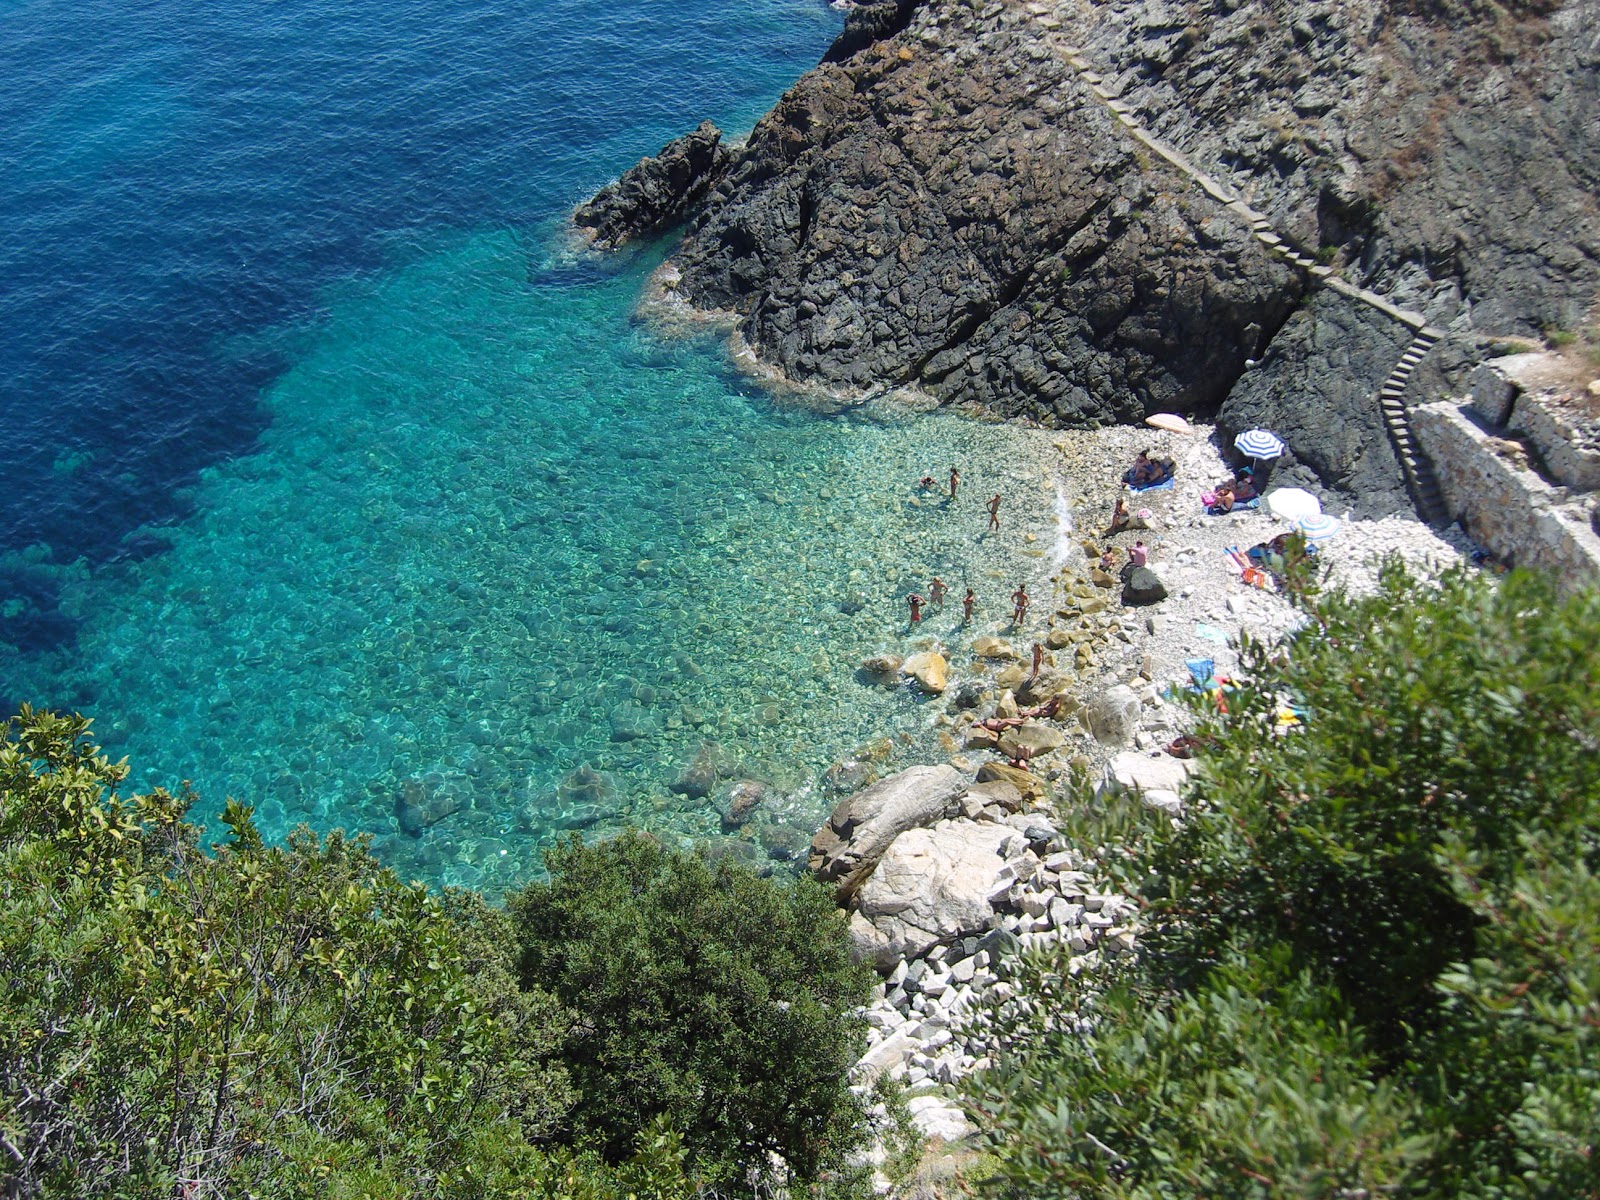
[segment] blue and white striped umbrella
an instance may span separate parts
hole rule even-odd
[[[1253,429],[1240,434],[1235,438],[1234,445],[1238,450],[1256,460],[1276,458],[1286,450],[1286,444],[1272,432],[1262,429]]]
[[[1339,531],[1341,524],[1339,520],[1325,513],[1321,513],[1303,518],[1294,522],[1295,527],[1305,535],[1309,540],[1318,541],[1331,537]]]

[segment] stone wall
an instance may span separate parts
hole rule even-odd
[[[1594,421],[1569,398],[1561,394],[1545,392],[1521,394],[1512,406],[1507,423],[1509,435],[1530,441],[1541,458],[1549,476],[1558,484],[1585,492],[1600,491],[1600,443]]]
[[[1592,526],[1592,497],[1575,498],[1566,489],[1549,486],[1520,456],[1517,448],[1483,431],[1468,418],[1457,403],[1447,401],[1418,406],[1411,413],[1412,426],[1420,444],[1433,463],[1446,504],[1465,529],[1488,553],[1512,565],[1551,572],[1564,588],[1572,589],[1600,582],[1600,537]]]

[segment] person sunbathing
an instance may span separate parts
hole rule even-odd
[[[1236,500],[1232,482],[1225,482],[1218,485],[1215,490],[1212,502],[1208,505],[1206,510],[1209,515],[1225,515],[1231,512]]]
[[[1237,503],[1244,503],[1258,498],[1259,494],[1256,489],[1251,473],[1247,470],[1240,473],[1234,481],[1233,490],[1234,498]]]
[[[1140,451],[1133,465],[1124,475],[1124,482],[1133,487],[1149,486],[1163,481],[1166,476],[1162,464],[1152,459],[1147,451]]]

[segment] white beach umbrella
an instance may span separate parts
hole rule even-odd
[[[1321,515],[1321,503],[1315,496],[1301,488],[1285,487],[1265,493],[1264,503],[1269,512],[1278,518],[1292,523],[1304,519]]]
[[[1256,460],[1275,459],[1286,450],[1286,444],[1275,434],[1265,429],[1253,429],[1239,434],[1234,441],[1235,447],[1241,452]]]

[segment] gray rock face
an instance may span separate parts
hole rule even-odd
[[[721,132],[710,121],[704,121],[693,131],[666,144],[657,156],[645,158],[574,211],[574,224],[591,233],[596,247],[613,250],[635,240],[651,238],[683,222],[724,172],[732,156],[721,144]]]
[[[694,223],[678,256],[684,293],[700,307],[736,310],[761,358],[792,376],[850,388],[915,383],[945,401],[972,400],[1056,424],[1135,419],[1156,408],[1215,410],[1249,353],[1245,329],[1280,325],[1301,286],[1261,245],[1125,136],[1017,10],[982,18],[971,8],[940,2],[918,10],[907,30],[840,63],[827,63],[805,76],[761,123]]]
[[[1027,843],[1021,834],[1005,825],[958,822],[932,829],[914,828],[897,836],[857,894],[857,910],[850,926],[858,957],[885,969],[900,959],[917,955],[943,940],[987,930],[996,920],[990,898],[1007,863],[1023,856]]]
[[[1346,301],[1271,255],[1237,216],[1122,128],[1058,50],[1073,44],[1136,122],[1267,217],[1288,245],[1455,333],[1410,380],[1415,403],[1460,385],[1481,336],[1576,327],[1600,285],[1600,43],[1600,0],[1541,0],[1510,5],[1491,23],[1469,6],[1377,0],[1262,0],[1183,8],[1162,0],[1116,0],[1061,8],[1058,46],[1023,7],[929,2],[878,4],[856,15],[825,63],[801,79],[758,126],[695,216],[679,256],[683,293],[699,306],[733,311],[762,362],[792,377],[848,392],[911,383],[944,402],[971,401],[1053,425],[1132,421],[1159,409],[1217,419],[1228,433],[1261,424],[1284,435],[1298,456],[1281,464],[1281,483],[1313,476],[1373,516],[1407,503],[1374,395],[1407,338],[1392,320]]]
[[[913,767],[863,789],[842,801],[813,839],[808,867],[821,882],[834,884],[840,903],[851,897],[900,833],[954,813],[966,784],[961,774],[949,765]]]

